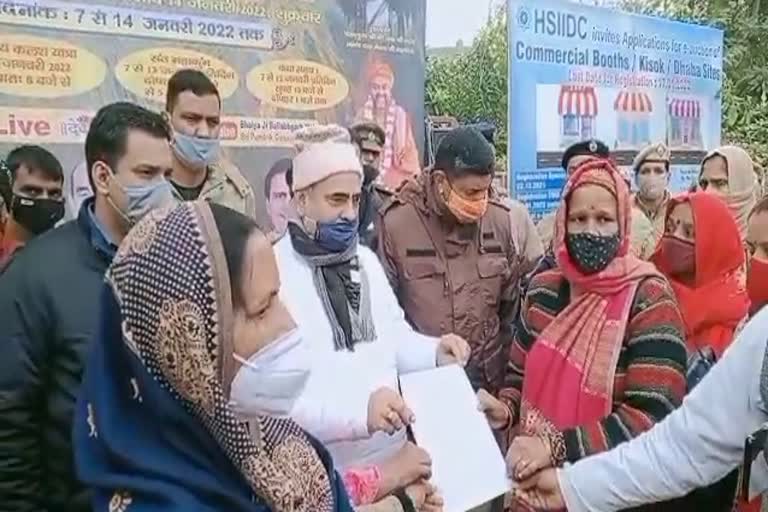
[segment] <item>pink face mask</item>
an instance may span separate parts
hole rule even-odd
[[[695,275],[696,264],[695,255],[695,243],[675,237],[671,235],[665,235],[661,240],[660,244],[662,249],[665,262],[666,271],[673,277],[686,279],[692,279]]]

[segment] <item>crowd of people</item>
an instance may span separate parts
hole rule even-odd
[[[415,443],[407,427],[417,419],[399,392],[398,376],[454,363],[464,367],[515,483],[508,494],[474,511],[531,510],[610,511],[643,506],[651,510],[758,511],[768,486],[765,423],[768,419],[768,313],[759,312],[768,301],[768,198],[761,198],[754,164],[745,150],[728,145],[705,155],[694,189],[681,195],[670,192],[671,151],[661,142],[639,151],[629,175],[617,168],[605,143],[591,139],[568,147],[561,162],[567,178],[558,210],[535,225],[525,206],[495,188],[496,157],[492,144],[472,127],[455,128],[439,143],[432,166],[393,189],[379,174],[388,132],[375,124],[313,126],[296,131],[296,154],[275,163],[264,178],[264,194],[272,226],[257,226],[255,195],[249,182],[219,149],[221,99],[214,83],[200,71],[180,70],[169,81],[164,113],[156,113],[126,101],[103,106],[93,118],[84,146],[84,160],[67,183],[57,157],[41,146],[21,145],[2,158],[0,186],[0,509],[18,512],[107,510],[111,512],[189,511],[436,512],[443,509],[441,492],[431,484],[431,455]]]

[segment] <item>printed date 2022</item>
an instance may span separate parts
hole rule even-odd
[[[208,37],[214,37],[231,39],[235,39],[235,30],[233,26],[227,24],[211,22],[210,23],[198,22],[198,31],[200,35]]]

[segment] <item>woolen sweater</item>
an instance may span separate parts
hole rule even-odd
[[[768,326],[768,309],[764,309],[746,326],[721,359],[686,398],[682,405],[651,430],[609,452],[585,459],[558,471],[559,484],[569,512],[607,512],[684,495],[693,490],[716,482],[740,465],[743,459],[746,438],[768,421],[768,354],[766,350]],[[749,493],[753,496],[768,492],[768,466],[765,453],[760,453],[752,465]]]
[[[613,412],[602,419],[562,431],[566,449],[566,460],[572,462],[593,454],[608,450],[650,428],[682,403],[686,388],[686,354],[683,322],[672,290],[664,278],[649,277],[640,283],[630,311],[626,332],[618,360],[613,387]],[[513,427],[519,418],[526,357],[539,335],[570,302],[571,287],[559,272],[545,272],[534,277],[527,294],[516,335],[511,347],[505,387],[500,393],[500,398],[510,409]]]

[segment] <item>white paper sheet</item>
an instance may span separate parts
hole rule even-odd
[[[444,512],[463,512],[483,504],[507,492],[511,487],[506,470],[505,461],[484,415],[477,408],[477,399],[463,369],[455,365],[400,376],[400,388],[405,401],[416,417],[412,429],[417,444],[428,452],[432,459],[433,475],[431,481],[440,491],[445,503]]]

